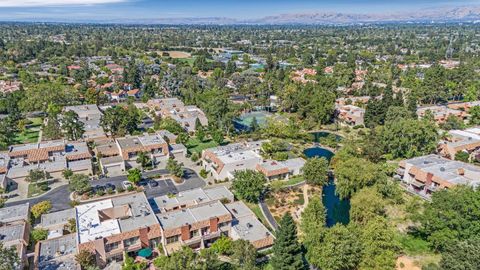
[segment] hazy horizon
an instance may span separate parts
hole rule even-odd
[[[89,21],[93,22],[115,20],[119,21],[124,20],[129,21],[155,19],[182,18],[201,18],[222,17],[240,20],[255,19],[283,14],[335,12],[349,14],[372,14],[427,10],[432,8],[449,7],[462,7],[475,5],[480,5],[480,1],[468,0],[455,1],[441,0],[437,1],[427,0],[417,0],[391,1],[387,3],[379,0],[345,0],[329,1],[299,0],[295,1],[277,0],[267,0],[259,1],[247,0],[243,1],[215,0],[199,1],[187,0],[181,1],[163,0],[23,0],[0,0],[0,21],[57,21],[68,22]]]

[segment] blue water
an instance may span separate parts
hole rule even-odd
[[[350,204],[349,200],[342,200],[336,195],[335,190],[335,185],[333,177],[329,177],[329,184],[323,187],[323,194],[322,200],[324,205],[326,209],[326,223],[327,227],[331,227],[338,223],[344,224],[348,224],[349,220],[349,216]],[[335,154],[326,149],[319,147],[313,147],[305,150],[304,153],[308,158],[317,157],[324,157],[329,161]]]
[[[314,132],[310,133],[313,137],[313,141],[321,143],[322,142],[322,138],[324,138],[328,136],[333,133],[322,131],[318,132]],[[342,137],[338,135],[334,134],[337,142],[340,142],[342,139]]]

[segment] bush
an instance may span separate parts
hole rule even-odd
[[[105,191],[104,191],[100,189],[96,191],[96,195],[101,196],[105,195]]]
[[[120,193],[126,192],[125,191],[125,189],[121,186],[117,188],[117,192]]]
[[[136,188],[133,186],[128,186],[127,191],[131,192],[132,191]]]
[[[204,169],[202,169],[199,174],[201,174],[199,175],[203,178],[207,178],[208,176],[208,171],[207,171]]]
[[[106,193],[110,195],[113,194],[114,194],[114,190],[111,188],[107,188],[106,191]]]

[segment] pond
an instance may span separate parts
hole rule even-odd
[[[336,195],[335,190],[335,186],[333,177],[329,177],[329,184],[323,187],[323,198],[322,196],[323,203],[326,209],[326,223],[327,227],[331,227],[338,223],[344,224],[348,224],[349,220],[349,216],[350,204],[349,200],[342,200]],[[335,154],[325,148],[317,147],[313,147],[305,150],[304,153],[308,158],[317,157],[324,157],[329,161]]]

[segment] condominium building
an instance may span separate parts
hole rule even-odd
[[[80,265],[78,265],[75,259],[75,255],[77,254],[77,246],[76,235],[74,233],[55,238],[39,241],[35,247],[34,260],[34,270],[81,270]]]
[[[179,123],[185,130],[192,133],[195,132],[195,125],[198,118],[203,127],[208,125],[208,120],[203,111],[195,106],[186,106],[183,102],[176,98],[167,98],[165,99],[157,99],[149,100],[147,104],[151,109],[155,110],[156,115],[165,118],[169,117],[173,119]]]
[[[453,116],[457,117],[462,120],[466,119],[467,115],[468,114],[464,111],[453,109],[450,108],[446,106],[442,106],[436,105],[434,106],[422,107],[417,109],[417,115],[421,118],[422,118],[428,113],[426,112],[431,112],[433,116],[435,122],[440,124],[445,122],[449,116]]]
[[[452,130],[448,132],[448,136],[445,140],[440,143],[439,148],[441,154],[446,157],[451,159],[455,159],[456,154],[462,151],[466,152],[472,155],[476,159],[480,157],[480,127],[475,127],[464,130]]]
[[[22,269],[27,263],[27,247],[29,243],[30,228],[29,221],[29,203],[3,208],[0,208],[0,242],[3,243],[4,247],[13,247],[15,248],[20,259],[20,265],[14,268]]]
[[[89,105],[68,106],[64,107],[64,112],[73,111],[79,116],[79,120],[84,124],[84,129],[85,131],[83,135],[83,139],[87,140],[91,140],[106,137],[105,133],[103,129],[100,125],[100,121],[103,114],[99,109],[97,105],[93,104],[87,104]]]
[[[256,169],[260,172],[265,175],[268,180],[278,180],[287,179],[292,176],[302,174],[302,169],[306,162],[303,158],[294,158],[283,161],[266,160],[261,163],[257,164]]]
[[[460,110],[464,111],[468,113],[470,110],[472,108],[476,106],[480,106],[480,101],[473,101],[469,102],[461,102],[451,103],[447,105],[448,108],[456,110]]]
[[[202,165],[205,170],[210,172],[211,175],[216,179],[222,180],[227,179],[233,179],[235,172],[249,169],[255,171],[257,164],[261,164],[263,160],[260,154],[260,148],[263,141],[256,141],[254,142],[250,142],[236,143],[207,149],[202,152]]]
[[[336,116],[339,121],[348,125],[354,126],[363,125],[364,121],[365,109],[352,105],[340,105],[342,106],[337,106],[336,111]]]
[[[78,246],[78,250],[87,250],[93,253],[96,257],[97,265],[103,266],[113,261],[119,261],[123,260],[123,253],[135,252],[144,248],[154,248],[161,243],[161,238],[162,234],[160,225],[144,193],[136,193],[76,206],[77,233],[76,234]]]
[[[52,141],[46,141],[38,143],[34,143],[10,146],[8,154],[9,158],[9,166],[7,175],[11,180],[23,179],[27,176],[31,170],[41,170],[47,172],[54,178],[60,178],[62,173],[65,169],[69,169],[76,173],[88,174],[92,174],[91,154],[87,145],[85,142],[70,142],[63,140],[56,140]]]
[[[450,160],[434,154],[405,160],[400,162],[397,172],[397,177],[412,191],[424,196],[428,196],[432,193],[440,189],[449,188],[459,185],[466,185],[476,187],[480,184],[480,167],[463,162]]]
[[[196,250],[208,247],[219,238],[223,236],[230,237],[234,240],[243,239],[250,241],[257,249],[262,249],[270,247],[273,243],[274,237],[262,223],[257,218],[251,210],[242,202],[234,202],[234,197],[232,193],[224,187],[218,187],[209,189],[196,189],[179,193],[176,197],[161,196],[154,199],[155,207],[158,211],[157,217],[162,227],[162,243],[164,247],[164,251],[168,254],[180,249],[184,246],[188,246]]]

